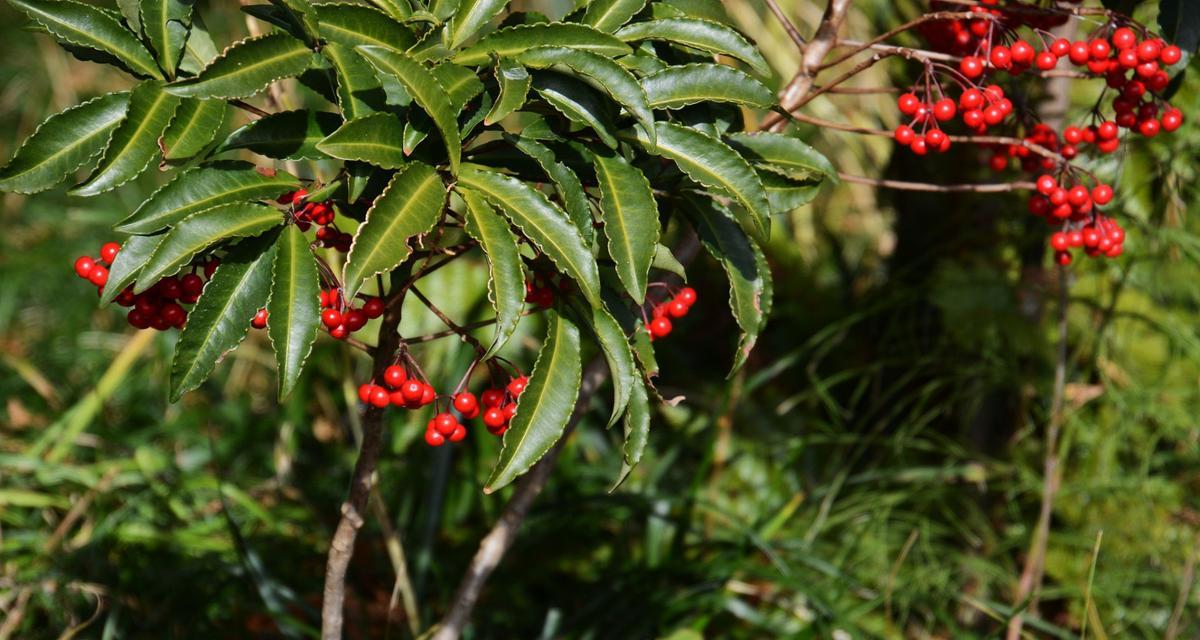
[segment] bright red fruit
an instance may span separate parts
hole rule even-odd
[[[408,378],[406,370],[402,367],[398,365],[391,365],[386,368],[383,375],[383,379],[386,384],[393,389],[399,389]]]

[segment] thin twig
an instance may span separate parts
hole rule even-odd
[[[459,332],[452,329],[445,330],[417,337],[408,338],[404,341],[410,345],[433,341],[444,338],[460,335]],[[458,328],[463,331],[472,331],[476,329],[494,325],[498,320],[495,318],[462,325]],[[523,312],[522,317],[532,315],[543,311],[544,309],[540,307],[535,307]]]
[[[878,179],[838,172],[839,176],[843,181],[891,189],[928,192],[951,193],[969,192],[974,193],[1000,193],[1025,190],[1032,190],[1036,188],[1035,183],[1022,181],[1006,183],[952,184],[945,185],[884,179]]]
[[[896,36],[930,21],[943,20],[969,19],[973,18],[982,19],[992,19],[991,14],[962,11],[957,12],[949,11],[941,11],[927,14],[912,20],[862,43],[841,40],[840,45],[854,48],[831,61],[821,64],[822,70],[842,63],[861,52]]]
[[[266,117],[272,115],[271,113],[257,107],[242,100],[236,99],[231,99],[227,101],[229,105],[248,112],[258,117]]]
[[[766,4],[775,17],[781,24],[788,35],[797,46],[802,53],[807,45],[805,40],[798,30],[795,25],[779,6],[776,0],[766,0]]]
[[[837,42],[838,32],[845,19],[852,0],[829,0],[815,35],[807,45],[800,61],[800,67],[793,78],[780,94],[780,104],[785,111],[793,112],[810,91],[821,64]],[[769,117],[763,124],[763,129],[778,130],[787,119],[774,120]]]
[[[486,353],[487,349],[473,336],[466,330],[451,319],[435,305],[414,285],[410,287],[412,294],[416,297],[452,331],[458,335],[462,340],[470,344],[481,355]]]

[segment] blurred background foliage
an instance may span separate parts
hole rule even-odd
[[[775,313],[748,368],[724,381],[734,331],[719,270],[701,260],[690,269],[703,309],[658,349],[665,395],[687,395],[687,403],[658,411],[645,461],[620,490],[607,492],[621,462],[619,434],[604,431],[600,410],[575,433],[556,472],[479,605],[470,638],[992,638],[1002,629],[1037,515],[1055,356],[1056,280],[1044,250],[1045,229],[1029,223],[1021,195],[897,194],[846,183],[778,222],[767,250],[776,280]],[[109,228],[164,179],[148,175],[115,192],[87,201],[52,192],[32,198],[4,194],[0,222],[0,622],[2,638],[314,637],[326,546],[345,490],[354,450],[353,386],[368,373],[365,359],[323,340],[299,389],[282,407],[274,402],[274,371],[264,334],[253,334],[206,385],[172,407],[164,389],[173,337],[132,333],[115,310],[96,310],[92,291],[71,275],[70,261],[112,237]],[[1135,145],[1095,167],[1115,183],[1129,233],[1126,258],[1072,266],[1062,488],[1055,503],[1040,617],[1025,628],[1030,637],[1200,638],[1200,600],[1193,585],[1200,530],[1200,261],[1197,179],[1200,128],[1189,124],[1175,134]],[[430,450],[405,412],[391,412],[390,438],[368,527],[351,570],[348,636],[405,638],[410,623],[390,608],[397,561],[407,562],[422,626],[438,619],[480,537],[495,520],[506,496],[479,491],[498,449],[494,438],[473,436],[461,446]],[[0,156],[6,157],[45,115],[120,85],[121,78],[71,58],[0,4]],[[812,129],[801,132],[847,173],[944,182],[999,180],[967,146],[917,164],[886,140]],[[798,65],[794,47],[758,0],[724,0],[730,21],[757,39],[783,82]],[[482,265],[460,261],[424,286],[454,318],[487,317]],[[891,95],[824,95],[806,108],[811,115],[870,127],[895,125]],[[858,0],[845,32],[864,40],[922,10],[914,0]],[[453,340],[422,346],[417,355],[439,388],[456,380],[471,355]],[[247,27],[228,2],[209,0],[199,10],[228,43]],[[917,70],[893,60],[855,79],[860,87],[904,86]],[[1200,70],[1193,69],[1174,102],[1196,122]],[[782,2],[807,34],[821,17],[822,2]],[[1068,118],[1084,118],[1094,88],[1070,87]],[[511,356],[526,365],[540,330],[531,319]],[[407,336],[437,330],[436,320],[413,310],[402,329]],[[530,0],[520,4],[560,16],[564,7]]]

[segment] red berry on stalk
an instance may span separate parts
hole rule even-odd
[[[498,389],[490,388],[482,392],[480,400],[483,406],[488,408],[497,407],[503,403],[504,397],[504,392]]]
[[[525,376],[520,376],[515,378],[509,382],[506,388],[509,394],[510,394],[515,398],[520,396],[526,388],[528,383],[528,378]]]
[[[385,370],[383,376],[384,383],[393,389],[399,389],[408,378],[406,370],[402,367],[398,365],[390,365]]]
[[[690,308],[687,304],[679,300],[673,300],[665,305],[667,315],[674,318],[681,318],[687,315]]]
[[[1056,263],[1063,266],[1069,266],[1072,262],[1072,256],[1070,252],[1064,251],[1059,251],[1055,253],[1055,259]]]
[[[1098,205],[1106,205],[1114,198],[1114,192],[1112,187],[1106,184],[1099,184],[1092,189],[1092,200]]]
[[[459,426],[457,419],[452,414],[446,413],[442,413],[435,416],[432,421],[435,429],[442,434],[448,436]]]
[[[373,385],[365,383],[358,388],[358,397],[362,403],[367,403],[370,401]]]
[[[1035,60],[1036,51],[1029,43],[1023,40],[1018,40],[1011,45],[1010,50],[1012,62],[1019,65],[1026,65],[1031,63]]]
[[[492,407],[484,411],[482,420],[486,426],[493,429],[503,426],[507,420],[503,410],[498,407]]]
[[[976,56],[965,56],[960,63],[960,70],[964,76],[970,79],[975,79],[982,76],[985,68],[983,60]]]
[[[977,109],[983,105],[985,99],[983,93],[977,89],[967,89],[960,97],[959,104],[962,109],[967,110]]]
[[[920,99],[915,94],[909,93],[905,93],[900,96],[897,101],[897,107],[902,114],[910,116],[916,114],[922,103]]]
[[[934,116],[937,120],[945,122],[952,119],[957,114],[957,109],[954,100],[947,98],[943,98],[936,103],[933,110]]]
[[[1149,138],[1155,137],[1160,132],[1161,125],[1157,119],[1147,119],[1139,122],[1138,125],[1138,132],[1142,135]]]
[[[1159,58],[1164,64],[1170,66],[1178,63],[1182,58],[1182,52],[1181,48],[1175,45],[1170,45],[1161,50]]]
[[[1073,186],[1068,193],[1068,200],[1074,207],[1082,207],[1090,201],[1090,195],[1087,188],[1082,185]]]
[[[698,300],[698,294],[692,287],[684,287],[677,293],[674,299],[684,303],[690,308]]]
[[[922,157],[928,153],[928,146],[924,136],[918,136],[910,146],[910,150],[915,154]]]
[[[1183,116],[1181,111],[1172,109],[1164,113],[1161,119],[1161,127],[1163,131],[1172,132],[1178,129],[1183,123]]]
[[[911,145],[916,137],[915,131],[910,127],[906,125],[900,125],[895,130],[893,136],[895,141],[899,144],[906,146]]]
[[[1137,48],[1137,57],[1143,62],[1151,62],[1157,60],[1161,52],[1162,48],[1155,40],[1146,40],[1139,44]]]
[[[349,332],[344,324],[340,324],[335,327],[329,329],[329,335],[336,340],[344,340],[349,334]]]
[[[1065,38],[1059,38],[1052,43],[1049,50],[1052,54],[1059,58],[1066,56],[1070,53],[1072,46],[1070,41]]]
[[[1035,59],[1035,66],[1041,70],[1049,70],[1054,68],[1057,66],[1059,58],[1053,53],[1049,51],[1045,51],[1038,53]]]
[[[660,317],[652,321],[649,328],[650,335],[654,339],[659,339],[667,337],[671,332],[673,327],[669,319],[664,317]]]
[[[925,135],[926,143],[936,150],[940,150],[940,149],[948,139],[948,137],[941,129],[932,129]]]
[[[1012,66],[1013,59],[1011,50],[1007,47],[1003,45],[999,45],[992,48],[989,59],[993,66],[1000,69],[1008,69]]]
[[[423,385],[422,394],[419,402],[422,407],[433,403],[436,399],[436,392],[433,386],[427,383]]]
[[[501,408],[507,421],[511,421],[515,417],[517,413],[517,403],[509,403]]]
[[[1062,232],[1057,232],[1051,235],[1050,243],[1051,247],[1057,251],[1066,251],[1069,247],[1069,240],[1067,234]]]
[[[87,279],[93,284],[99,287],[103,286],[107,283],[109,272],[107,268],[98,264],[94,264],[90,271],[88,272]]]
[[[391,398],[389,392],[381,386],[373,386],[369,400],[371,405],[377,408],[385,408],[391,404]]]
[[[1038,192],[1048,196],[1052,194],[1058,187],[1058,183],[1052,176],[1043,174],[1037,178],[1036,185]]]
[[[473,393],[463,391],[456,395],[453,402],[454,408],[464,415],[470,414],[478,408],[478,402]]]
[[[365,313],[360,309],[352,309],[347,310],[343,317],[343,320],[348,330],[352,332],[358,331],[366,324],[368,320]]]
[[[1077,145],[1083,142],[1084,137],[1083,130],[1074,126],[1067,126],[1063,132],[1063,137],[1066,142],[1073,145]]]
[[[332,329],[342,325],[343,321],[342,313],[335,309],[325,309],[321,315],[321,321],[326,327]]]
[[[449,440],[452,442],[458,442],[466,438],[467,433],[465,427],[459,423],[449,436]]]
[[[1113,45],[1118,49],[1123,50],[1134,47],[1137,43],[1137,37],[1134,31],[1127,27],[1122,27],[1115,30],[1111,37]]]
[[[95,265],[95,261],[91,257],[85,256],[80,256],[74,263],[74,272],[81,278],[87,279],[92,269]]]
[[[984,114],[982,110],[978,109],[971,109],[963,113],[963,121],[968,127],[977,128],[984,124]]]
[[[109,242],[103,244],[100,248],[99,257],[104,261],[111,264],[118,254],[121,248],[120,244],[113,242]]]
[[[183,276],[180,280],[180,285],[185,295],[193,296],[197,296],[202,292],[204,285],[203,279],[195,273],[190,273]]]
[[[426,429],[425,436],[425,440],[428,445],[435,447],[440,447],[445,443],[446,439],[444,436],[431,426]]]
[[[263,308],[257,311],[251,322],[251,326],[256,329],[264,329],[267,325],[268,317],[268,313],[267,309]]]
[[[151,327],[151,319],[136,308],[129,310],[127,316],[127,320],[131,326],[133,326],[138,329],[145,329]]]
[[[424,393],[424,386],[419,380],[409,379],[401,385],[400,390],[406,402],[411,403],[416,403],[420,402]]]
[[[364,302],[362,310],[366,315],[368,319],[375,319],[381,317],[385,310],[386,306],[382,299],[378,297],[371,297]]]

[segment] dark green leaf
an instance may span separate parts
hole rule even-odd
[[[356,233],[344,270],[343,280],[346,298],[353,298],[366,278],[389,271],[406,260],[411,253],[410,238],[426,233],[434,227],[443,213],[446,200],[446,188],[436,170],[428,165],[414,161],[395,174],[385,191],[376,199]]]
[[[137,235],[130,236],[123,244],[120,251],[109,268],[109,277],[100,297],[100,305],[107,305],[119,295],[126,287],[134,282],[137,276],[150,258],[165,234],[161,234],[147,236]]]
[[[496,465],[486,485],[485,492],[491,493],[505,486],[527,471],[548,452],[561,436],[571,416],[580,389],[582,370],[580,336],[579,328],[565,317],[551,310],[547,315],[547,335],[525,390],[519,398],[516,414],[503,438],[503,445]]]
[[[387,96],[372,67],[358,53],[341,45],[330,43],[323,46],[322,53],[332,65],[336,73],[337,82],[336,95],[343,117],[347,120],[353,120],[385,109],[387,105]]]
[[[588,246],[593,244],[595,237],[594,223],[586,192],[578,176],[565,164],[559,161],[552,150],[544,144],[523,136],[507,136],[506,138],[520,151],[536,161],[552,182],[565,210]]]
[[[582,304],[573,304],[571,309],[578,324],[586,326],[590,329],[600,347],[608,365],[614,390],[614,398],[608,426],[614,425],[625,412],[633,387],[640,383],[640,377],[629,342],[621,326],[604,306],[589,308]]]
[[[500,88],[500,95],[485,118],[483,123],[490,125],[518,110],[525,104],[529,90],[532,84],[532,78],[525,67],[506,57],[498,60],[495,76]]]
[[[151,46],[156,53],[159,64],[169,78],[174,78],[188,36],[194,0],[142,0],[140,10],[141,28]]]
[[[21,10],[59,39],[75,45],[104,52],[118,59],[129,69],[138,75],[161,79],[163,76],[154,59],[134,34],[127,29],[114,14],[92,6],[68,0],[9,0],[10,4]]]
[[[120,13],[127,23],[136,33],[142,30],[140,14],[140,8],[141,0],[116,0]]]
[[[646,448],[651,420],[651,412],[646,384],[639,379],[633,386],[625,417],[624,428],[623,464],[617,479],[610,490],[614,490],[620,486],[640,461]]]
[[[110,93],[93,99],[54,115],[44,121],[22,145],[8,164],[0,172],[0,191],[23,193],[35,193],[52,187],[99,155],[105,148],[110,138],[125,116],[129,100],[129,92]]]
[[[733,133],[725,137],[726,142],[759,168],[798,180],[810,179],[823,177],[835,183],[839,180],[836,170],[825,156],[797,138],[781,134],[769,133]]]
[[[363,161],[383,168],[396,169],[407,164],[406,154],[403,148],[404,123],[395,115],[388,113],[376,113],[358,119],[349,121],[316,145],[320,151],[334,158]]]
[[[285,33],[275,33],[270,35],[246,39],[233,44],[201,71],[197,77],[177,82],[168,86],[168,91],[178,96],[201,98],[239,98],[252,95],[262,90],[276,80],[297,75],[318,63],[319,57],[302,42]]]
[[[776,104],[776,97],[773,91],[756,79],[743,72],[728,66],[710,63],[700,63],[669,67],[642,79],[642,85],[647,95],[650,107],[657,109],[675,109],[694,104],[708,102],[726,102],[766,109]]]
[[[296,24],[303,35],[303,39],[310,45],[315,45],[322,34],[316,8],[307,0],[268,0],[288,13],[290,21]]]
[[[325,157],[316,145],[338,129],[342,123],[342,118],[336,113],[300,110],[275,113],[251,122],[231,133],[215,152],[220,153],[237,149],[246,149],[265,156],[278,159],[300,159]]]
[[[449,49],[457,49],[474,35],[508,5],[508,0],[460,0],[460,6],[447,27],[448,43]]]
[[[367,0],[372,4],[378,7],[397,20],[406,20],[412,16],[412,9],[409,0]]]
[[[650,185],[644,174],[615,153],[598,147],[593,155],[601,196],[600,205],[601,217],[610,255],[614,260],[617,273],[626,290],[637,303],[645,301],[648,275],[660,234],[657,205]]]
[[[717,23],[730,24],[731,21],[722,0],[660,0],[652,5],[654,17],[689,17],[702,19]]]
[[[234,203],[211,208],[192,215],[180,222],[166,234],[137,278],[135,292],[140,293],[157,283],[161,278],[175,273],[190,261],[201,250],[227,239],[256,236],[283,223],[283,212],[271,206],[253,203]]]
[[[128,109],[125,118],[113,133],[99,165],[85,182],[71,189],[69,194],[83,196],[92,196],[115,188],[137,177],[160,155],[158,140],[167,128],[181,100],[176,96],[166,93],[159,81],[145,81],[132,90]]]
[[[221,100],[183,99],[177,110],[171,123],[163,135],[162,146],[164,159],[171,161],[183,160],[196,156],[212,143],[220,133],[227,111],[227,104]]]
[[[1168,41],[1180,46],[1184,51],[1195,53],[1200,47],[1200,6],[1193,0],[1160,0],[1158,22],[1162,29],[1164,38]]]
[[[351,49],[358,46],[379,46],[402,51],[416,44],[417,40],[413,32],[407,27],[380,11],[370,7],[345,3],[316,4],[320,24],[322,37],[330,42],[336,43]]]
[[[645,40],[661,40],[716,54],[727,55],[747,63],[757,71],[764,74],[770,73],[770,67],[757,48],[743,36],[727,26],[711,21],[692,18],[669,18],[633,23],[617,31],[615,35],[626,42],[635,42]]]
[[[183,57],[179,65],[180,70],[193,75],[197,74],[213,60],[217,57],[218,51],[199,12],[193,14],[191,26],[184,47]]]
[[[574,123],[591,128],[607,146],[616,148],[617,142],[613,121],[614,117],[610,103],[602,99],[600,95],[588,86],[570,77],[555,73],[542,73],[534,76],[533,87],[544,100]]]
[[[809,203],[817,196],[822,184],[819,180],[799,181],[790,179],[779,174],[759,169],[758,174],[766,190],[772,213],[777,214],[786,213]]]
[[[534,47],[548,46],[563,47],[588,51],[605,56],[617,56],[631,53],[631,48],[613,36],[584,25],[563,23],[548,23],[514,26],[495,31],[454,56],[453,61],[459,64],[471,66],[486,63],[493,54],[502,57],[511,57]]]
[[[653,268],[669,272],[679,276],[682,280],[687,281],[687,276],[685,267],[680,263],[671,250],[662,244],[658,244],[655,249],[653,260],[651,266]]]
[[[459,189],[467,206],[465,231],[477,241],[487,257],[489,266],[488,293],[496,313],[495,337],[483,358],[487,359],[495,355],[504,346],[515,331],[522,316],[525,294],[525,279],[517,241],[510,228],[508,221],[492,208],[483,194],[467,189]]]
[[[612,32],[627,22],[645,7],[646,0],[594,0],[589,3],[581,22],[603,32]]]
[[[429,13],[439,21],[444,21],[454,15],[458,11],[460,4],[464,0],[428,0]]]
[[[315,260],[306,237],[295,225],[288,225],[277,238],[268,313],[268,334],[275,352],[279,378],[279,395],[280,401],[289,394],[298,381],[306,360],[316,339],[320,320],[320,280]]]
[[[438,82],[446,92],[454,108],[456,117],[469,101],[484,91],[484,85],[473,70],[450,62],[444,62],[437,65],[432,72]]]

